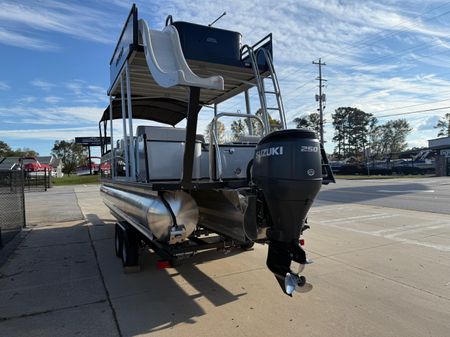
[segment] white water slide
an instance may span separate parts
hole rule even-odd
[[[222,76],[214,76],[203,78],[196,75],[189,67],[183,54],[177,29],[171,25],[166,26],[162,31],[150,30],[145,20],[139,19],[139,31],[142,37],[145,57],[150,71],[155,81],[162,87],[166,88],[178,85],[199,87],[209,89],[224,90],[224,80]]]

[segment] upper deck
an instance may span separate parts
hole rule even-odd
[[[205,105],[217,104],[241,93],[256,85],[255,75],[246,50],[241,46],[239,33],[211,27],[198,25],[185,22],[171,22],[168,17],[167,24],[171,24],[177,28],[183,53],[188,65],[194,73],[200,77],[222,76],[224,80],[224,90],[202,89],[200,95],[200,104]],[[137,8],[133,6],[125,24],[110,62],[110,76],[111,84],[107,94],[113,97],[120,97],[122,83],[119,76],[128,60],[130,86],[132,98],[161,99],[174,100],[184,102],[188,101],[187,87],[179,85],[166,88],[159,85],[155,80],[151,73],[144,53],[144,49],[138,27],[138,13]],[[255,51],[263,47],[272,54],[272,36],[270,34],[253,46]],[[261,57],[261,61],[258,65],[261,77],[267,77],[269,73],[267,66]]]

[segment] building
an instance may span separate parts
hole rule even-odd
[[[0,170],[4,171],[8,171],[16,169],[20,167],[20,157],[3,157],[5,158],[0,158]]]
[[[444,137],[428,140],[429,148],[437,152],[436,161],[436,176],[450,176],[450,137]]]
[[[53,156],[39,156],[37,157],[29,157],[23,159],[19,157],[12,157],[0,158],[0,170],[6,171],[13,170],[20,168],[21,162],[22,160],[22,164],[27,164],[31,163],[38,162],[43,165],[47,165],[52,167],[52,171],[53,171],[52,175],[56,177],[63,177],[62,168],[62,162],[60,159]]]

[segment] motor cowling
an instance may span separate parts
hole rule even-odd
[[[262,193],[270,215],[271,225],[267,232],[269,240],[269,252],[267,260],[268,267],[277,277],[284,292],[286,292],[285,279],[287,273],[292,273],[290,267],[292,259],[301,264],[306,264],[306,255],[299,243],[299,238],[309,210],[322,185],[322,169],[320,144],[314,132],[306,129],[277,130],[262,139],[257,145],[253,165],[253,181]]]

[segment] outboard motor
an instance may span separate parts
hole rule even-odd
[[[267,231],[267,236],[269,240],[269,248],[267,260],[267,266],[275,275],[281,287],[285,293],[291,296],[296,286],[302,286],[305,282],[305,278],[293,272],[290,267],[292,261],[299,263],[301,271],[307,263],[306,254],[298,242],[306,220],[308,212],[322,184],[322,168],[320,144],[314,132],[306,129],[291,129],[272,132],[262,139],[257,146],[253,164],[253,181],[262,193],[264,201],[269,213],[271,222]]]

